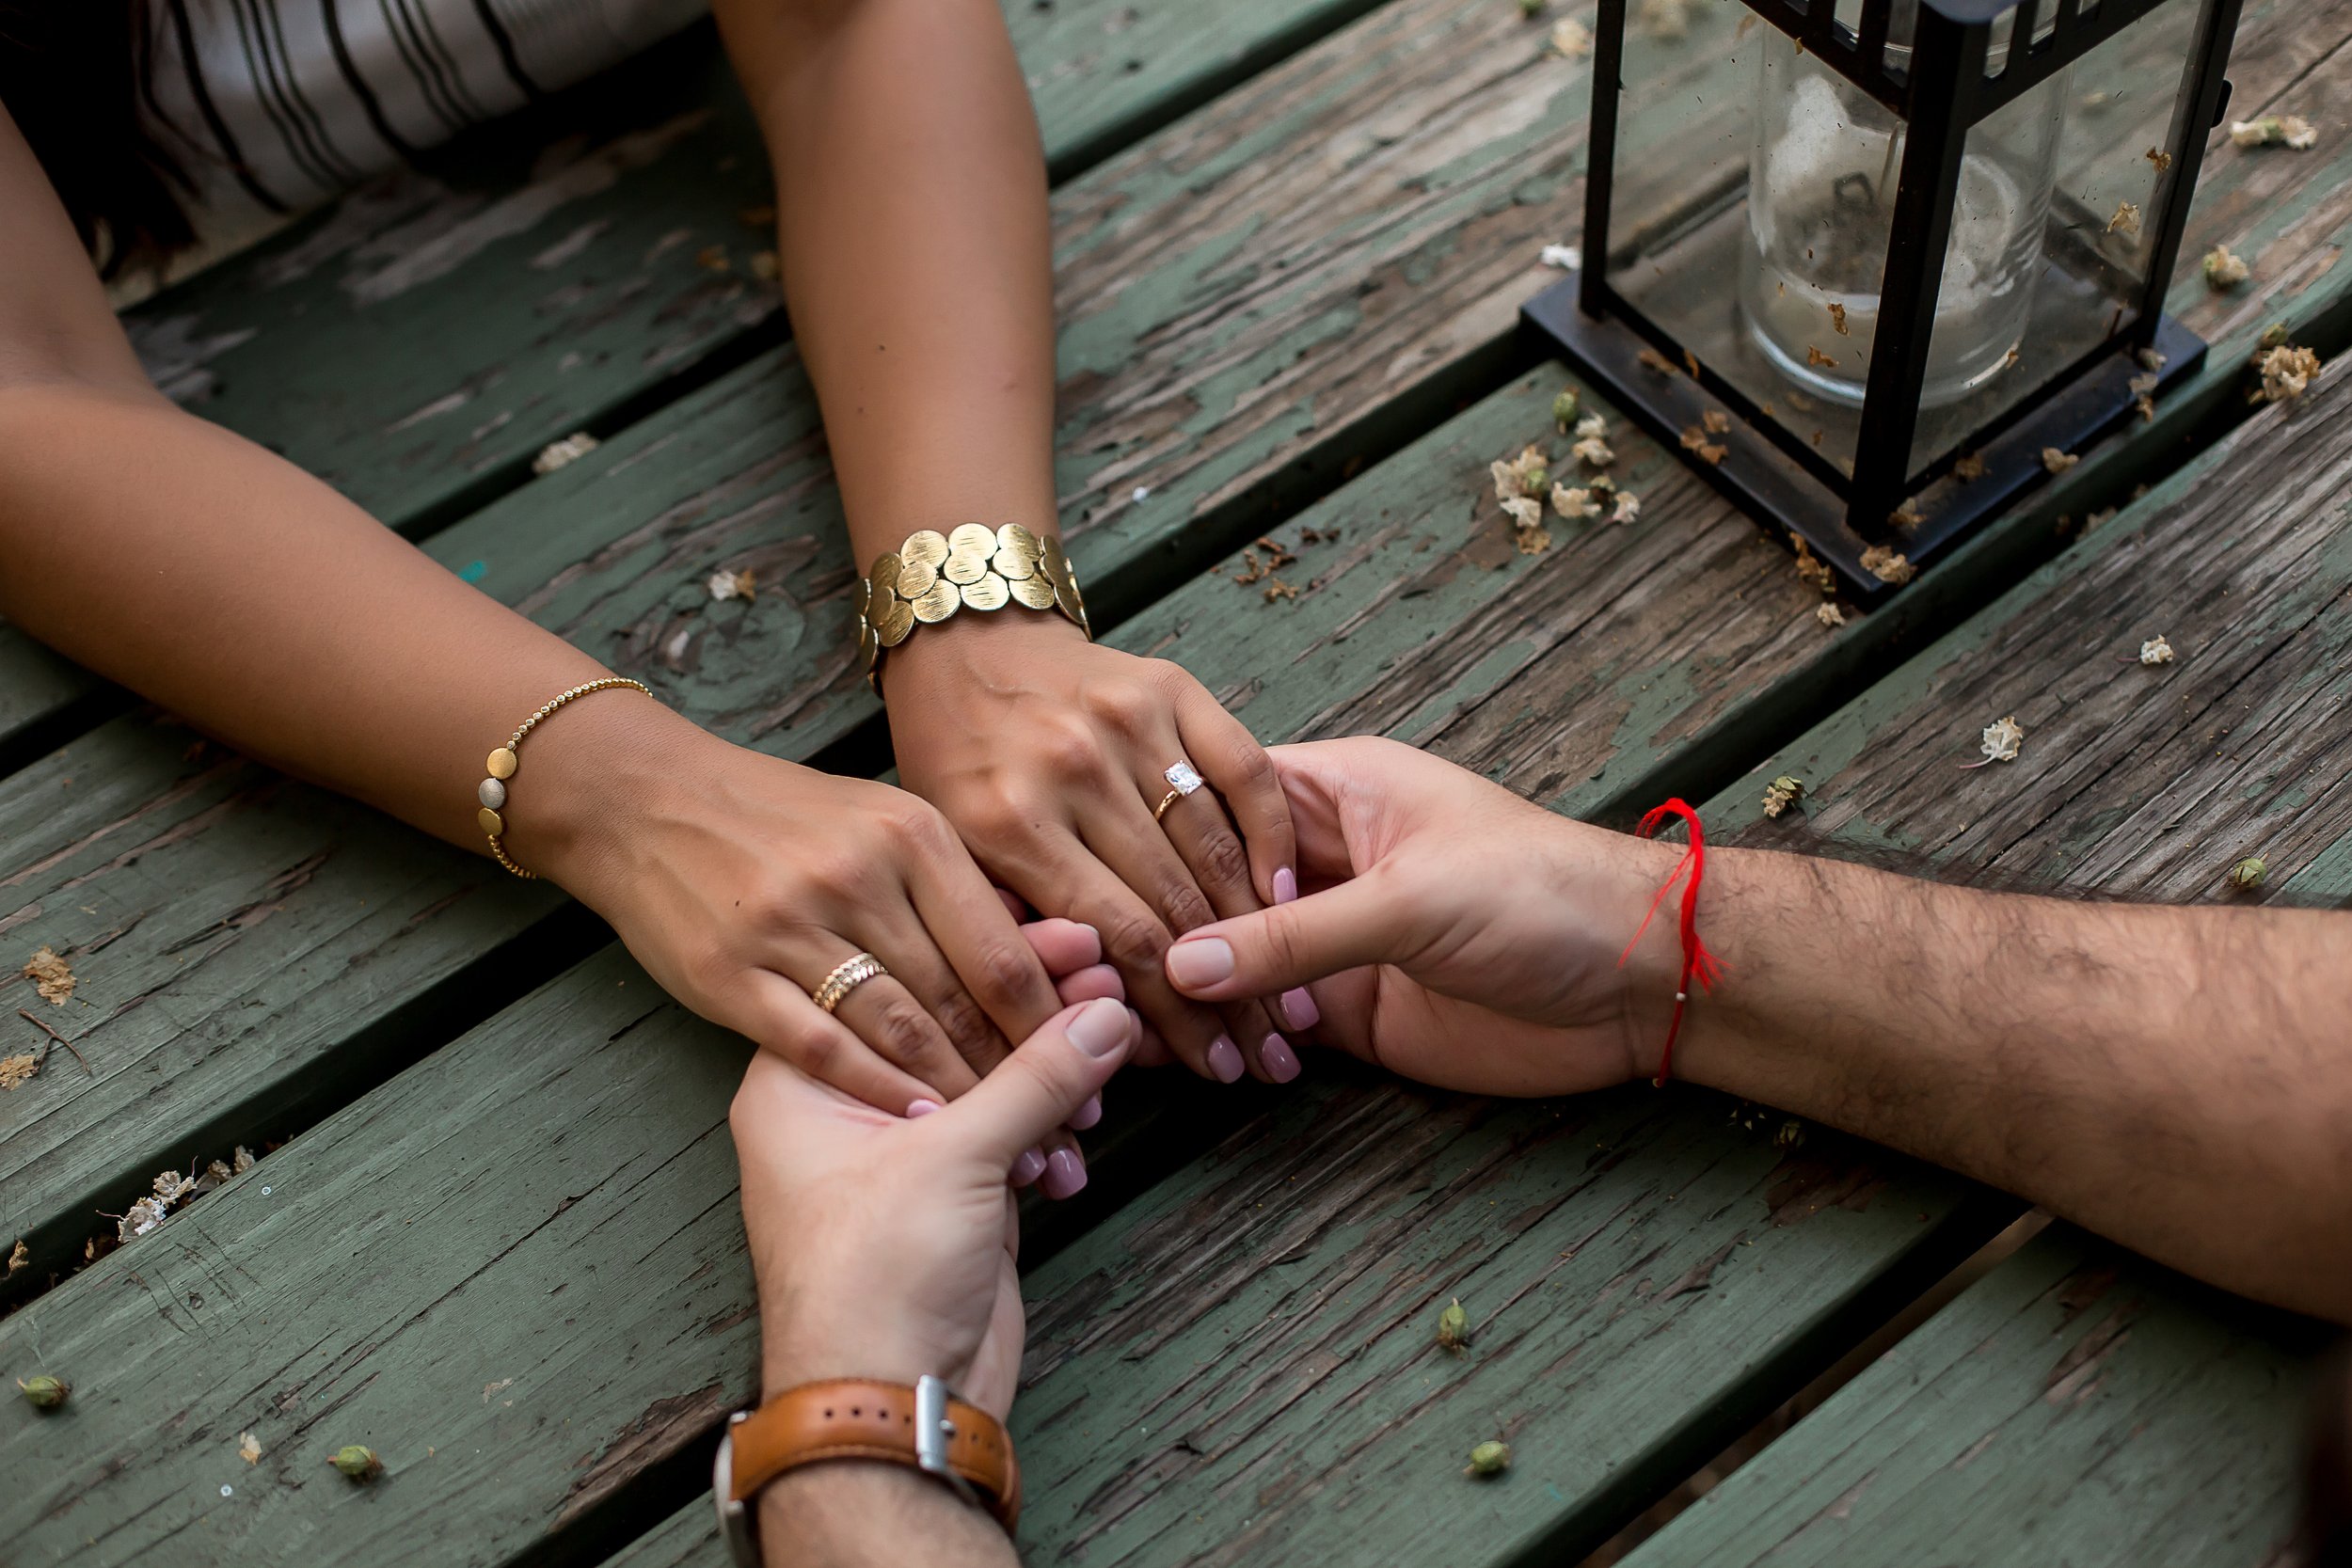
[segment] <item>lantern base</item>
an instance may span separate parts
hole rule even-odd
[[[1579,305],[1580,277],[1571,276],[1524,304],[1521,318],[1565,356],[1571,366],[1669,450],[1680,450],[1681,436],[1710,413],[1729,413],[1731,427],[1708,438],[1726,451],[1719,465],[1690,460],[1696,473],[1768,531],[1796,535],[1835,569],[1847,596],[1866,607],[1883,601],[1895,588],[1862,566],[1863,551],[1880,543],[1898,550],[1915,565],[1925,565],[2050,476],[2041,456],[2046,447],[2074,453],[2137,415],[2131,382],[2150,372],[2121,346],[2097,357],[1996,432],[1976,451],[1984,471],[1965,483],[1945,477],[1923,487],[1913,501],[1922,519],[1915,526],[1884,528],[1867,539],[1848,524],[1849,503],[1757,429],[1747,400],[1707,380],[1659,369],[1657,346],[1614,316],[1588,316]],[[2154,392],[2159,397],[2202,366],[2206,343],[2169,315],[2158,318],[2153,345],[2162,361]]]

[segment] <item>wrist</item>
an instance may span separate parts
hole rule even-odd
[[[1009,605],[993,612],[963,610],[942,623],[919,625],[901,643],[881,655],[880,679],[884,699],[899,701],[934,691],[1008,688],[1041,659],[1051,660],[1089,645],[1086,631],[1056,610],[1036,610]]]
[[[939,1377],[961,1394],[960,1376],[965,1369],[949,1364],[951,1358],[912,1335],[896,1331],[872,1313],[851,1313],[850,1323],[818,1321],[812,1313],[762,1312],[762,1398],[769,1399],[796,1386],[838,1378],[864,1378],[912,1386],[924,1376]]]
[[[628,850],[640,843],[648,822],[661,816],[682,781],[701,773],[695,758],[726,744],[644,694],[625,689],[593,694],[553,715],[531,735],[518,753],[521,764],[510,786],[503,845],[515,861],[602,911],[608,889],[624,875]]]

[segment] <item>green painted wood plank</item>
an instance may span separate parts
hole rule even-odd
[[[784,330],[779,288],[750,274],[749,258],[774,239],[739,215],[771,199],[764,150],[712,33],[706,25],[558,100],[552,109],[481,132],[422,170],[398,172],[131,310],[125,325],[157,383],[188,407],[291,458],[411,536],[427,532],[523,480],[538,449],[579,429],[606,433]],[[1064,171],[1099,158],[1373,5],[1374,0],[1006,0],[1007,20],[1031,86],[1049,159]],[[9,637],[0,637],[0,743],[96,689],[97,682]]]
[[[720,1536],[711,1496],[706,1491],[608,1560],[608,1568],[730,1568],[731,1559]]]
[[[2249,1307],[2059,1226],[2000,1265],[1628,1559],[1628,1568],[1831,1564],[1843,1568],[1934,1562],[2061,1562],[2078,1568],[2147,1563],[2243,1565],[2293,1562],[2308,1365],[2322,1336],[2314,1326]]]

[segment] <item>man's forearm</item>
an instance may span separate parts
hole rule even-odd
[[[944,1568],[1016,1568],[1018,1558],[1006,1532],[985,1513],[956,1497],[940,1481],[902,1466],[853,1462],[830,1462],[803,1466],[770,1484],[759,1498],[759,1545],[769,1568],[900,1568],[915,1562]]]
[[[1712,993],[1694,998],[1677,1072],[1888,1144],[2019,1194],[2152,1256],[2253,1296],[2352,1320],[2352,1282],[2334,1263],[2352,1251],[2352,941],[2341,917],[2304,911],[2203,910],[2069,903],[1952,889],[1831,862],[1735,850],[1709,855],[1700,927],[1727,971]]]

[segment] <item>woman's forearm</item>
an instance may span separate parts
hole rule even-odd
[[[150,390],[72,377],[0,384],[1,612],[34,636],[242,751],[369,802],[455,844],[483,848],[476,793],[488,752],[551,694],[605,673],[595,658],[460,581],[319,481],[244,439],[183,413]],[[568,824],[593,824],[646,748],[679,721],[632,691],[596,695],[532,737],[530,771],[514,784],[511,851],[545,870],[570,851]]]
[[[914,531],[972,520],[1049,529],[1056,515],[1052,460],[1054,339],[1049,217],[1039,133],[997,0],[820,0],[790,6],[763,0],[719,0],[714,11],[762,125],[776,176],[780,264],[797,344],[815,384],[859,562],[893,548]]]
[[[1820,860],[1733,850],[1709,855],[1700,928],[1726,969],[1712,993],[1694,998],[1677,1073],[1904,1149],[2021,1195],[2160,1259],[2249,1293],[2342,1319],[2352,1318],[2352,1287],[2333,1265],[2352,1245],[2352,944],[2344,917],[2306,911],[2207,910],[2090,904],[1975,893]],[[1642,1026],[1661,1032],[1671,979],[1652,979]],[[1644,949],[1652,974],[1673,943],[1650,937]]]

